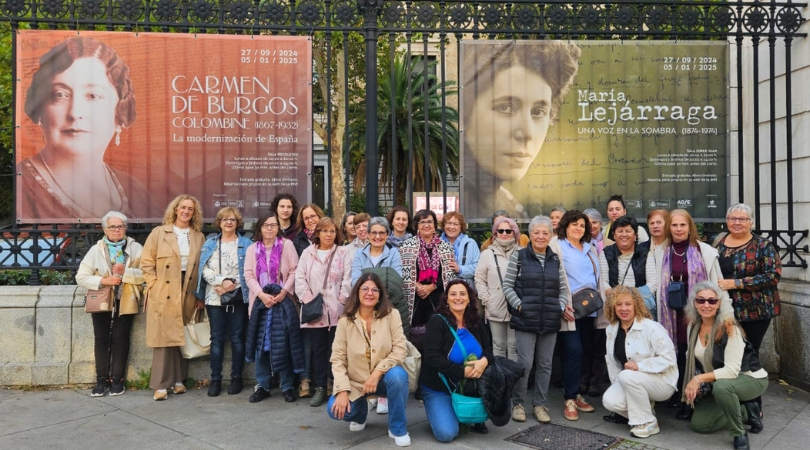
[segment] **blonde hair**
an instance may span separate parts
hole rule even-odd
[[[164,214],[163,225],[173,225],[177,218],[176,210],[181,201],[190,200],[194,203],[195,210],[190,222],[190,227],[196,231],[201,232],[203,223],[202,208],[200,202],[194,197],[183,193],[172,200],[167,207]]]
[[[622,285],[618,285],[612,288],[604,309],[606,319],[611,323],[615,323],[619,320],[615,313],[615,304],[619,297],[622,296],[628,295],[632,298],[634,307],[634,313],[636,318],[641,318],[652,319],[651,314],[645,304],[642,296],[639,290],[634,287],[629,287]]]

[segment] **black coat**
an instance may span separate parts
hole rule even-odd
[[[512,407],[512,390],[518,379],[524,375],[525,370],[519,363],[497,355],[487,367],[479,380],[478,386],[480,396],[490,419],[495,426],[503,426],[510,422]]]
[[[455,364],[449,361],[447,356],[455,343],[455,339],[447,324],[438,313],[430,318],[427,324],[424,342],[421,371],[418,383],[435,391],[442,392],[447,392],[447,388],[437,374],[441,373],[450,380],[460,380],[464,378],[464,366],[460,364]],[[471,332],[483,349],[483,355],[491,363],[494,358],[492,348],[492,342],[489,327],[480,319],[478,325]],[[478,397],[476,383],[466,382],[464,395]]]
[[[258,299],[254,302],[248,326],[246,342],[246,361],[251,362],[255,361],[256,350],[262,347],[265,336],[265,328],[268,318],[268,314],[272,312],[270,328],[270,359],[273,372],[277,373],[286,369],[292,365],[293,373],[303,373],[305,368],[303,347],[300,330],[299,318],[291,297],[287,296],[282,302],[275,305],[269,309]],[[281,286],[274,284],[263,287],[263,292],[272,295],[277,295],[281,290]]]

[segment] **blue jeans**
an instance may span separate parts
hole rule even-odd
[[[387,371],[378,384],[375,395],[388,398],[389,413],[388,418],[388,428],[393,435],[399,437],[407,434],[406,406],[408,395],[408,375],[401,366],[396,366]],[[365,423],[368,415],[368,400],[364,396],[350,403],[351,412],[347,411],[342,420],[350,422]],[[327,411],[330,418],[338,420],[333,414],[332,409],[336,396],[331,395],[327,404]]]
[[[222,372],[226,337],[231,340],[232,359],[231,378],[241,378],[245,359],[245,335],[247,320],[247,304],[241,303],[231,307],[227,307],[206,305],[206,309],[209,319],[211,334],[210,364],[212,381],[222,380]]]
[[[434,436],[439,442],[446,443],[450,442],[458,436],[459,432],[459,424],[452,406],[452,400],[449,392],[442,392],[433,390],[423,385],[419,385],[421,390],[427,417]]]
[[[594,319],[590,317],[587,317],[576,320],[576,331],[559,332],[558,335],[560,337],[562,345],[561,361],[562,365],[562,374],[565,400],[575,399],[579,393],[582,368],[583,348],[585,342],[590,343],[593,330]]]
[[[270,390],[270,382],[273,372],[271,364],[269,352],[264,352],[258,347],[255,357],[255,368],[257,384],[269,392]],[[279,381],[282,392],[293,389],[293,383],[294,377],[292,367],[292,362],[290,362],[287,369],[278,371],[280,379]]]

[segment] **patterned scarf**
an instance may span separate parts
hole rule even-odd
[[[311,230],[305,227],[304,230],[303,230],[306,235],[308,240],[311,242],[312,240],[312,236],[314,233],[314,229]]]
[[[413,236],[411,233],[406,232],[404,236],[402,237],[398,237],[393,234],[394,233],[389,234],[387,241],[390,244],[397,248],[399,248],[405,241]]]
[[[106,236],[102,238],[104,242],[107,246],[109,253],[110,263],[113,264],[121,263],[125,263],[126,257],[123,250],[126,245],[126,237],[120,241],[116,242],[109,241]]]
[[[277,237],[272,247],[270,255],[268,260],[265,247],[262,241],[256,242],[257,275],[260,285],[263,287],[269,284],[280,284],[279,278],[279,272],[281,256],[283,248],[283,238]]]
[[[670,282],[672,249],[672,245],[665,247],[662,264],[661,277],[661,285],[659,289],[658,302],[658,309],[659,321],[665,328],[673,343],[677,346],[677,313],[669,307],[668,300],[668,286]],[[691,291],[693,286],[698,283],[708,279],[707,270],[704,264],[699,247],[691,245],[687,245],[687,265],[688,277],[687,296]]]
[[[426,281],[430,283],[434,283],[438,282],[438,277],[440,265],[440,256],[437,246],[441,241],[438,235],[434,233],[434,235],[430,241],[426,243],[424,239],[420,237],[418,240],[420,246],[417,258],[417,263],[419,274],[418,282]]]

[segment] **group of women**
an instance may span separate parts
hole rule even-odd
[[[122,394],[133,308],[124,306],[141,298],[141,284],[146,284],[147,345],[154,349],[150,384],[156,401],[185,392],[186,362],[178,350],[185,341],[183,327],[204,307],[211,325],[211,379],[208,396],[221,394],[225,340],[231,340],[230,395],[241,392],[244,361],[255,361],[257,383],[249,402],[258,402],[270,396],[273,374],[277,374],[285,401],[311,395],[311,406],[326,404],[331,418],[349,421],[352,432],[365,428],[370,406],[388,415],[389,434],[397,445],[410,445],[405,410],[409,378],[402,366],[412,344],[423,356],[416,395],[423,400],[433,435],[443,443],[455,439],[461,427],[453,412],[452,391],[478,396],[477,383],[495,359],[515,361],[525,372],[512,389],[512,420],[524,422],[530,369],[534,368],[533,416],[542,424],[552,421],[547,399],[555,347],[559,347],[564,396],[563,416],[570,421],[595,409],[581,395],[604,382],[603,405],[612,413],[605,420],[630,424],[632,435],[642,438],[660,432],[651,401],[685,404],[678,414],[700,432],[728,427],[737,448],[747,448],[746,423],[754,434],[762,429],[761,395],[767,386],[767,376],[756,356],[770,320],[780,313],[777,286],[782,268],[773,244],[753,234],[751,209],[739,203],[727,211],[728,232],[715,239],[715,248],[700,241],[696,225],[686,210],[652,210],[646,219],[651,233],[646,241],[636,220],[626,215],[620,196],[608,203],[608,223],[602,224],[598,211],[557,211],[559,220],[539,215],[529,222],[527,246],[516,222],[502,213],[494,216],[491,236],[482,251],[467,234],[463,215],[451,211],[439,222],[433,211],[421,210],[411,218],[407,208],[395,207],[386,218],[350,213],[338,224],[313,203],[300,207],[292,196],[281,193],[255,225],[252,242],[239,234],[243,219],[237,208],[221,208],[214,224],[220,231],[206,240],[201,232],[202,212],[198,200],[186,195],[175,198],[166,210],[163,225],[154,229],[143,247],[126,235],[126,216],[112,211],[103,218],[104,238],[86,255],[76,278],[87,289],[115,286],[116,311],[95,314],[97,385],[91,395]],[[604,308],[586,308],[582,302],[604,298]],[[484,422],[470,425],[473,432],[488,433]]]

